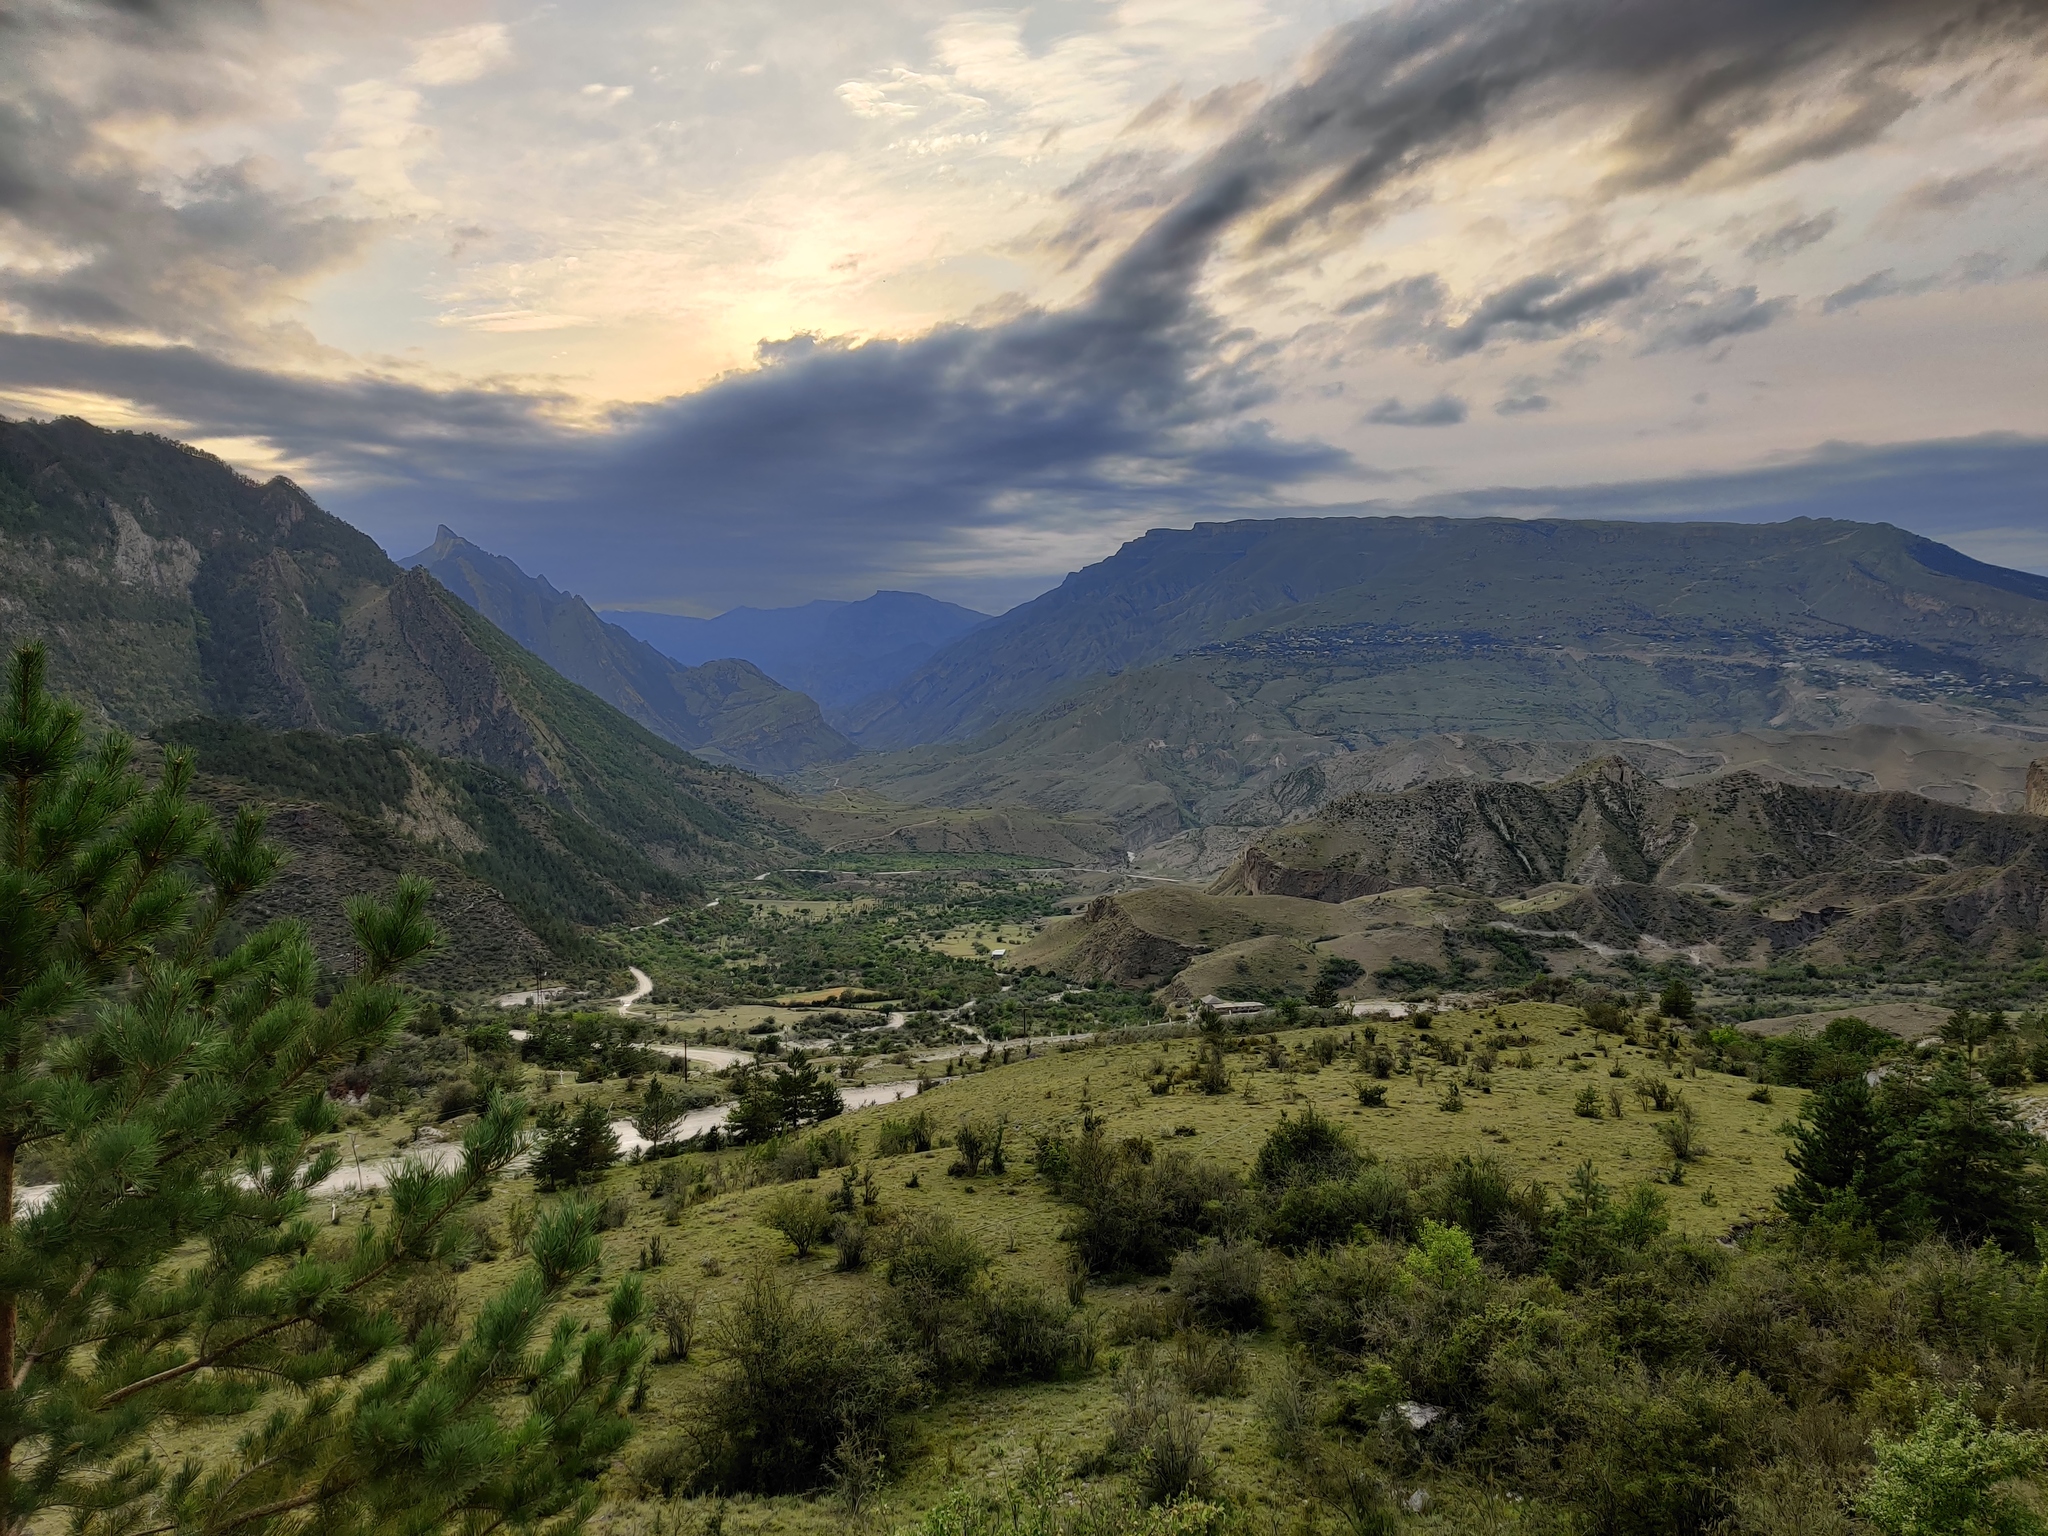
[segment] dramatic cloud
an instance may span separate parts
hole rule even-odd
[[[1757,236],[1744,247],[1744,254],[1755,262],[1768,262],[1782,259],[1824,239],[1836,228],[1838,217],[1836,210],[1829,209],[1809,217],[1793,218]]]
[[[1459,424],[1466,420],[1468,412],[1467,402],[1457,397],[1446,394],[1410,406],[1397,397],[1390,397],[1366,412],[1361,419],[1368,424],[1410,427],[1435,427]]]
[[[161,122],[200,132],[247,99],[249,62],[238,55],[237,8],[190,5],[61,5],[31,0],[0,22],[0,314],[22,323],[238,349],[297,330],[278,314],[301,284],[358,256],[373,231],[370,222],[341,213],[329,200],[272,185],[270,168],[253,155],[168,171],[137,146],[135,124]],[[87,110],[93,98],[116,103],[117,112]],[[95,77],[92,93],[79,89],[83,74]]]
[[[1030,201],[1020,179],[1039,174],[1050,222],[986,248],[933,242],[930,291],[995,268],[1025,293],[930,321],[878,288],[868,311],[762,347],[754,361],[701,388],[612,405],[539,350],[511,375],[482,344],[445,372],[393,345],[335,349],[308,316],[308,293],[391,229],[440,220],[449,253],[498,240],[491,221],[424,180],[435,91],[485,91],[544,55],[517,23],[438,15],[406,49],[327,87],[325,116],[288,165],[207,138],[213,121],[265,74],[234,28],[262,29],[255,8],[77,10],[35,0],[22,45],[0,62],[1,378],[18,398],[101,395],[207,440],[259,445],[395,546],[446,519],[596,597],[779,600],[912,580],[1037,579],[1138,525],[1352,494],[1360,480],[1441,471],[1367,466],[1346,451],[1514,434],[1518,443],[1572,429],[1594,351],[1656,383],[1643,396],[1705,402],[1695,373],[1876,296],[1917,291],[1907,256],[1865,256],[1800,294],[1778,280],[1842,246],[1850,218],[1795,177],[1895,132],[1938,91],[2039,54],[2048,0],[1431,0],[1376,9],[1330,34],[1291,86],[1238,81],[1146,90],[1100,126],[1124,62],[1077,47],[1036,52],[1005,19],[976,12],[934,28],[933,59],[833,75],[830,110],[963,213]],[[498,263],[498,288],[460,287],[433,324],[487,340],[559,333],[618,285],[579,279],[586,225],[567,218]],[[689,124],[643,115],[662,67],[591,47],[530,91],[606,153],[618,189]],[[1857,229],[1882,208],[1971,208],[2002,183],[1967,170],[1863,198]],[[664,209],[653,199],[620,229],[590,230],[591,265],[642,275],[672,258],[649,246]],[[1522,248],[1511,221],[1454,213],[1458,193],[1518,185],[1564,210]],[[820,155],[789,205],[814,210],[855,161]],[[1396,224],[1433,244],[1426,259],[1352,253]],[[693,67],[737,90],[773,67],[716,56]],[[1089,161],[1035,171],[1088,111]],[[726,271],[743,272],[761,229],[736,222]],[[1658,205],[1714,205],[1711,241]],[[1006,157],[980,174],[980,202],[954,192],[974,155]],[[1949,249],[1925,263],[1957,287],[1977,280]],[[1216,15],[1253,34],[1271,13],[1219,6]],[[865,254],[833,248],[804,259],[853,271]],[[1459,425],[1458,434],[1404,436],[1352,429]],[[1603,447],[1641,436],[1639,423],[1605,431]],[[1467,397],[1496,402],[1472,422]]]

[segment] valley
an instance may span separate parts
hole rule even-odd
[[[1913,1432],[1929,1411],[1889,1366],[1838,1371],[1829,1352],[1909,1348],[1935,1380],[2024,1371],[2003,1332],[1957,1333],[1931,1298],[1959,1284],[2031,1319],[2031,1235],[2048,1216],[2039,1139],[2048,1109],[2048,583],[1869,524],[1615,525],[1414,519],[1279,520],[1156,533],[995,619],[907,594],[704,621],[598,611],[453,532],[399,563],[282,480],[259,485],[176,443],[64,422],[0,424],[5,639],[47,642],[52,686],[80,702],[90,734],[130,731],[144,774],[183,773],[206,815],[261,814],[279,858],[211,942],[223,969],[305,936],[304,1018],[359,1006],[380,903],[412,890],[427,924],[389,1030],[326,1065],[299,1198],[327,1225],[394,1243],[431,1180],[464,1181],[488,1136],[502,1198],[464,1194],[464,1226],[379,1294],[399,1338],[448,1361],[556,1220],[583,1224],[586,1260],[558,1296],[571,1335],[646,1343],[617,1410],[632,1432],[582,1475],[592,1524],[622,1536],[827,1530],[1138,1535],[1391,1529],[1780,1532],[1744,1511],[1846,1507],[1877,1437]],[[21,1161],[21,1210],[60,1209],[86,1155],[57,1149]],[[262,1393],[188,1437],[219,1450],[251,1427]],[[1763,1295],[1789,1347],[1766,1359],[1750,1338]],[[240,867],[207,843],[193,869]]]

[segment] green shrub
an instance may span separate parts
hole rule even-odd
[[[1298,1183],[1348,1179],[1364,1162],[1349,1133],[1309,1105],[1297,1118],[1283,1117],[1266,1138],[1257,1155],[1254,1170],[1256,1181],[1270,1189]]]
[[[856,1215],[841,1215],[834,1225],[832,1239],[836,1252],[835,1268],[843,1272],[859,1271],[866,1266],[872,1229],[865,1220]]]
[[[992,1176],[1000,1176],[1006,1171],[1005,1148],[1007,1117],[999,1116],[989,1121],[962,1120],[955,1134],[954,1143],[957,1155],[947,1172],[954,1177],[978,1177],[985,1169]]]
[[[978,1284],[992,1262],[991,1256],[976,1240],[943,1214],[929,1213],[912,1217],[899,1225],[889,1240],[886,1272],[889,1284],[912,1287],[940,1296],[963,1297]]]
[[[978,1300],[975,1322],[986,1347],[982,1375],[987,1380],[1051,1380],[1093,1363],[1095,1345],[1086,1320],[1050,1293],[1012,1280],[991,1285]]]
[[[834,1231],[834,1217],[824,1197],[814,1190],[786,1190],[770,1198],[763,1207],[761,1221],[784,1236],[794,1246],[797,1260],[806,1259],[812,1250],[825,1242]]]
[[[1228,1171],[1172,1151],[1155,1159],[1148,1143],[1129,1141],[1112,1145],[1092,1122],[1079,1138],[1042,1138],[1036,1155],[1039,1171],[1056,1193],[1079,1208],[1065,1234],[1091,1274],[1161,1273],[1170,1267],[1174,1255],[1195,1245],[1202,1237],[1250,1227],[1242,1183]]]
[[[1187,1329],[1176,1337],[1172,1368],[1184,1390],[1194,1398],[1231,1397],[1240,1396],[1244,1389],[1245,1351],[1236,1340],[1226,1335]]]
[[[1988,1427],[1970,1407],[1965,1393],[1935,1398],[1910,1436],[1897,1440],[1880,1434],[1872,1438],[1877,1464],[1856,1502],[1863,1513],[1885,1536],[1931,1536],[1935,1533],[2023,1533],[2043,1530],[2041,1518],[1999,1485],[2041,1470],[2045,1440],[2039,1432]]]
[[[932,1149],[934,1137],[934,1121],[929,1111],[920,1109],[905,1117],[882,1120],[877,1129],[876,1156],[894,1156],[912,1152],[926,1152]]]
[[[771,1272],[751,1275],[736,1299],[714,1322],[709,1342],[713,1368],[684,1408],[681,1435],[651,1447],[637,1468],[642,1485],[663,1494],[710,1492],[798,1493],[817,1488],[827,1480],[834,1455],[848,1442],[887,1447],[898,1415],[915,1401],[920,1386],[916,1367],[889,1343],[884,1329],[858,1318],[843,1321],[798,1300]]]
[[[1388,1237],[1405,1238],[1413,1233],[1416,1221],[1415,1198],[1405,1179],[1391,1170],[1377,1165],[1365,1168],[1356,1178],[1342,1183],[1323,1183],[1291,1186],[1283,1194],[1268,1226],[1269,1241],[1289,1252],[1340,1246],[1351,1241],[1360,1228]]]
[[[1171,1285],[1190,1315],[1201,1322],[1238,1331],[1246,1331],[1262,1327],[1268,1314],[1264,1283],[1267,1265],[1264,1251],[1253,1243],[1225,1242],[1209,1243],[1180,1255],[1173,1261]]]

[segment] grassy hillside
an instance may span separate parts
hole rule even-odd
[[[1618,1189],[1653,1179],[1674,1230],[1709,1238],[1764,1214],[1786,1173],[1779,1130],[1802,1096],[1781,1088],[1770,1105],[1754,1102],[1748,1079],[1681,1070],[1676,1086],[1696,1108],[1702,1154],[1676,1186],[1662,1183],[1669,1159],[1655,1126],[1671,1116],[1642,1109],[1626,1077],[1673,1074],[1655,1053],[1585,1033],[1572,1009],[1525,1003],[1485,1014],[1440,1016],[1433,1034],[1383,1024],[1378,1040],[1405,1056],[1427,1038],[1468,1045],[1507,1035],[1518,1041],[1460,1114],[1439,1107],[1456,1073],[1433,1062],[1390,1083],[1385,1108],[1361,1108],[1350,1051],[1360,1037],[1319,1029],[1248,1041],[1229,1054],[1230,1091],[1206,1095],[1183,1081],[1162,1094],[1154,1085],[1193,1073],[1197,1042],[1185,1037],[996,1058],[914,1100],[844,1115],[829,1127],[859,1169],[874,1176],[877,1244],[937,1217],[989,1256],[991,1282],[1057,1297],[1067,1289],[1072,1210],[1033,1169],[1029,1153],[1037,1138],[1075,1133],[1084,1120],[1245,1181],[1273,1129],[1316,1109],[1401,1178],[1423,1186],[1461,1154],[1489,1158],[1518,1183],[1533,1178],[1558,1192],[1583,1162]],[[631,1452],[606,1486],[605,1526],[618,1531],[693,1530],[710,1520],[729,1533],[903,1529],[961,1485],[1001,1488],[1040,1458],[1073,1476],[1072,1497],[1125,1487],[1128,1467],[1105,1452],[1132,1368],[1175,1349],[1144,1338],[1182,1293],[1148,1274],[1094,1276],[1082,1288],[1083,1317],[1095,1340],[1089,1366],[1046,1380],[935,1387],[902,1426],[884,1483],[858,1523],[837,1499],[662,1496],[658,1483],[721,1368],[717,1339],[759,1275],[791,1289],[795,1301],[847,1322],[886,1313],[894,1295],[884,1257],[852,1272],[835,1268],[831,1248],[802,1261],[766,1219],[793,1186],[747,1174],[749,1154],[731,1153],[615,1171],[596,1193],[619,1198],[620,1223],[604,1235],[606,1272],[635,1268],[658,1245],[665,1265],[645,1276],[654,1289],[679,1289],[695,1302],[698,1342],[689,1360],[654,1366]],[[1232,1346],[1235,1380],[1196,1399],[1216,1491],[1253,1521],[1342,1520],[1276,1450],[1266,1403],[1292,1360],[1277,1308],[1298,1260],[1274,1251],[1261,1284],[1276,1310]],[[1005,1173],[949,1178],[957,1150],[884,1151],[882,1124],[923,1109],[948,1141],[960,1124],[1008,1122],[1012,1156]],[[1585,1086],[1620,1088],[1623,1114],[1591,1120],[1573,1109]],[[1440,1513],[1471,1513],[1474,1489],[1436,1479]],[[497,1283],[488,1263],[458,1278],[465,1299]],[[839,1176],[829,1169],[796,1190],[835,1191]],[[1317,1043],[1323,1039],[1339,1048],[1326,1066]]]

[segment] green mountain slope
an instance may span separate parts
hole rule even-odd
[[[422,569],[559,673],[586,688],[668,741],[711,759],[777,774],[852,756],[853,745],[825,723],[814,701],[777,683],[745,660],[718,659],[696,667],[681,666],[646,642],[603,620],[583,601],[441,527],[431,548],[398,563]]]
[[[94,703],[109,721],[142,732],[194,717],[234,718],[273,730],[307,730],[340,737],[374,731],[406,741],[435,757],[489,769],[657,866],[678,872],[783,858],[813,845],[789,827],[790,799],[746,774],[698,760],[553,671],[424,573],[401,571],[367,539],[280,478],[259,486],[210,456],[152,435],[110,432],[70,419],[47,423],[0,423],[1,642],[40,637],[52,648],[54,686]]]
[[[1321,734],[1407,735],[1436,730],[1586,736],[1750,727],[1797,715],[1844,680],[1877,698],[1913,706],[2034,718],[2048,700],[2048,580],[1986,566],[1893,527],[1806,519],[1775,525],[1653,524],[1416,518],[1327,518],[1242,522],[1152,533],[942,651],[901,685],[850,717],[856,739],[872,749],[961,740],[1093,680],[1175,660],[1242,700],[1283,685],[1290,719]]]

